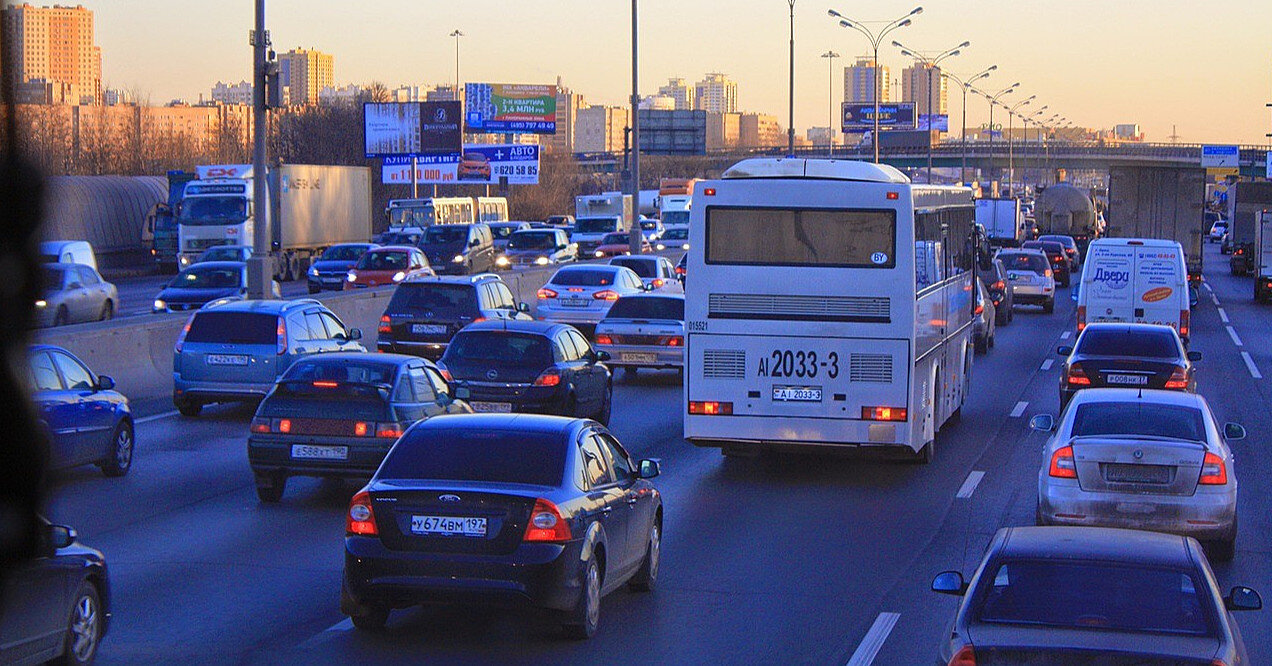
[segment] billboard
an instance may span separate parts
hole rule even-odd
[[[420,102],[420,154],[453,154],[462,151],[462,104],[458,101]]]
[[[1239,146],[1233,145],[1202,145],[1201,150],[1201,166],[1207,168],[1239,168]]]
[[[540,145],[495,144],[491,145],[465,145],[462,152],[443,155],[417,155],[416,177],[419,184],[499,184],[501,178],[507,178],[507,182],[512,185],[538,184]],[[386,184],[411,184],[411,156],[385,156],[382,168],[382,181]]]
[[[922,130],[934,130],[944,132],[949,132],[949,116],[944,114],[919,114],[917,124],[917,129]]]
[[[416,153],[420,152],[420,105],[417,101],[404,103],[364,103],[364,140],[365,156],[369,158]]]
[[[916,129],[915,105],[911,101],[901,103],[882,103],[878,104],[880,129]],[[859,103],[845,102],[842,106],[842,131],[846,133],[859,133],[873,130],[875,106],[873,103]]]
[[[556,134],[556,103],[557,87],[553,85],[466,83],[465,88],[465,98],[467,109],[465,116],[466,131],[477,133],[519,133]]]

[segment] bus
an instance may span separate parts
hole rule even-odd
[[[719,179],[697,183],[690,220],[686,306],[685,439],[698,446],[721,448],[725,455],[750,455],[765,449],[851,449],[887,446],[918,462],[931,462],[939,428],[959,418],[971,380],[976,259],[984,244],[975,231],[972,192],[968,187],[917,185],[888,165],[828,159],[756,158],[736,163]]]
[[[451,224],[470,223],[476,221],[475,216],[474,199],[470,197],[440,197],[436,198],[408,199],[390,200],[385,211],[388,221],[389,230],[395,232],[422,232],[423,228],[436,224]],[[503,212],[506,216],[506,201]]]
[[[476,221],[481,222],[505,222],[509,221],[508,204],[506,197],[476,197]]]

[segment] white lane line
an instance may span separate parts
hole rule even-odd
[[[1060,338],[1063,339],[1067,339],[1070,337],[1071,333],[1070,331],[1066,331],[1061,334]]]
[[[1028,401],[1019,401],[1015,406],[1009,416],[1013,418],[1018,418],[1022,416],[1028,406]]]
[[[326,629],[324,633],[329,632],[333,632],[350,631],[353,627],[351,618],[345,618],[345,619],[337,623]]]
[[[1228,316],[1224,308],[1220,307],[1218,310],[1219,315],[1223,323],[1227,324],[1231,322],[1230,321]]]
[[[1208,293],[1213,293],[1213,291],[1211,287],[1208,283],[1209,282],[1203,282],[1203,286]]]
[[[896,624],[900,614],[893,612],[882,612],[876,619],[847,663],[848,666],[869,666],[879,652],[888,636]]]
[[[1220,302],[1216,295],[1212,293],[1211,296],[1212,302],[1213,302],[1215,306],[1219,306]]]
[[[1249,353],[1242,350],[1241,355],[1250,373],[1254,379],[1262,379],[1262,376]]]
[[[1054,361],[1053,359],[1045,359],[1041,366],[1041,371],[1046,371],[1050,370],[1053,365]]]
[[[345,619],[318,633],[297,646],[302,649],[309,649],[314,648],[326,642],[335,638],[337,633],[350,631],[354,628],[350,617]]]
[[[1230,325],[1225,327],[1227,331],[1234,343],[1239,347],[1244,346],[1242,340],[1238,336],[1234,328]]]
[[[165,419],[171,418],[179,414],[176,410],[134,419],[136,424],[142,424]]]
[[[978,485],[985,475],[985,471],[971,471],[968,476],[956,494],[956,498],[966,499],[971,497]]]

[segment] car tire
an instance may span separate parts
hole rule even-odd
[[[991,349],[996,345],[996,331],[993,331],[988,337],[987,343],[987,347]]]
[[[612,393],[612,384],[607,384],[606,390],[602,406],[593,419],[603,425],[608,426],[611,419],[613,398]]]
[[[1014,321],[1014,302],[1008,309],[1008,318],[1007,323],[1009,324]]]
[[[100,466],[104,475],[108,477],[120,477],[125,475],[130,471],[135,451],[134,429],[131,423],[127,421],[123,421],[115,428],[111,442],[111,450],[109,456],[100,462]]]
[[[259,475],[255,482],[256,493],[260,502],[267,503],[278,503],[281,499],[284,493],[287,481],[287,477],[280,473],[273,473],[270,477],[262,479]],[[267,481],[268,485],[262,482]]]
[[[988,349],[988,335],[975,338],[974,347],[976,353],[981,354],[986,353]]]
[[[1055,306],[1055,299],[1051,298],[1046,301],[1043,305],[1043,309],[1044,313],[1050,314],[1054,312]]]
[[[656,584],[659,571],[661,554],[661,517],[656,517],[651,528],[646,551],[640,567],[628,583],[629,588],[635,591],[646,592],[653,590]]]
[[[590,639],[595,635],[599,625],[601,589],[601,573],[595,555],[584,564],[583,581],[580,591],[579,599],[574,608],[567,612],[567,616],[563,622],[563,630],[566,637],[577,640]]]
[[[378,632],[383,631],[386,625],[390,611],[388,607],[377,605],[368,605],[366,613],[350,616],[350,620],[355,628],[361,631],[372,632]]]
[[[69,615],[64,641],[62,654],[50,663],[62,666],[84,665],[93,663],[102,637],[103,615],[98,590],[91,582],[82,581],[76,593],[74,604]]]
[[[55,314],[52,325],[56,327],[68,324],[69,317],[68,312],[65,306],[60,306]]]
[[[320,292],[321,290],[320,288],[312,286],[308,286],[308,293],[312,295],[312,294],[316,294]]]
[[[112,319],[114,314],[114,307],[112,301],[106,300],[103,305],[100,317],[100,321],[106,321]]]
[[[191,418],[199,416],[203,407],[202,403],[196,401],[185,399],[183,400],[174,400],[174,404],[182,416]]]

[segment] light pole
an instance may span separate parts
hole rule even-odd
[[[988,77],[991,73],[997,69],[997,65],[993,65],[976,75],[963,79],[949,72],[943,72],[944,75],[958,83],[962,89],[962,122],[960,143],[962,163],[960,173],[960,180],[963,184],[968,182],[967,175],[966,123],[967,94],[971,84],[980,79]]]
[[[872,96],[874,104],[872,140],[875,164],[879,163],[879,99],[881,95],[880,84],[880,68],[878,56],[879,46],[883,38],[893,30],[912,24],[911,17],[922,13],[923,9],[920,5],[906,15],[888,23],[876,34],[855,21],[851,21],[835,10],[828,10],[828,16],[840,19],[838,23],[842,27],[856,30],[865,36],[869,41],[873,49],[873,85]]]
[[[1022,147],[1022,191],[1027,187],[1028,175],[1028,126],[1031,120],[1037,122],[1037,118],[1042,115],[1049,105],[1044,105],[1038,108],[1031,114],[1022,117],[1024,125],[1024,135]]]
[[[629,232],[629,249],[632,255],[641,255],[643,234],[639,220],[640,178],[640,150],[638,108],[640,100],[638,86],[638,0],[631,0],[631,96],[630,100],[631,154],[631,183],[632,209]]]
[[[1013,194],[1015,190],[1014,169],[1014,149],[1013,128],[1012,119],[1016,116],[1017,109],[1030,104],[1036,98],[1036,94],[1018,102],[1008,109],[1009,122],[1008,135],[1007,134],[1009,149],[1009,185]]]
[[[461,31],[456,28],[449,36],[455,38],[455,100],[461,100],[460,83],[460,38],[466,35]]]
[[[789,5],[790,26],[789,55],[789,80],[788,84],[789,94],[788,137],[788,155],[794,156],[794,138],[795,134],[794,121],[794,16],[794,12],[795,0],[787,0]]]
[[[254,63],[253,110],[254,135],[253,162],[253,199],[255,203],[253,215],[253,256],[248,260],[247,279],[247,299],[267,299],[267,285],[270,281],[269,259],[270,243],[270,209],[268,205],[266,140],[268,131],[266,86],[267,82],[267,52],[270,42],[269,34],[265,27],[265,0],[255,0],[255,28],[251,33]]]
[[[831,49],[819,57],[828,59],[828,123],[828,156],[833,156],[833,144],[835,136],[835,131],[833,123],[834,97],[834,79],[833,60],[842,56]]]
[[[927,89],[927,121],[924,127],[927,133],[927,175],[926,182],[931,185],[932,179],[933,162],[932,153],[932,98],[933,94],[932,87],[933,74],[943,60],[960,54],[962,49],[970,46],[970,42],[966,41],[933,57],[926,57],[894,40],[891,45],[901,50],[902,54],[912,58],[921,63],[925,69]]]
[[[989,100],[990,104],[989,113],[989,164],[992,170],[994,156],[993,149],[994,126],[993,121],[993,108],[998,102],[999,98],[1013,92],[1021,83],[1016,82],[992,94],[978,89],[972,88],[977,92]]]

